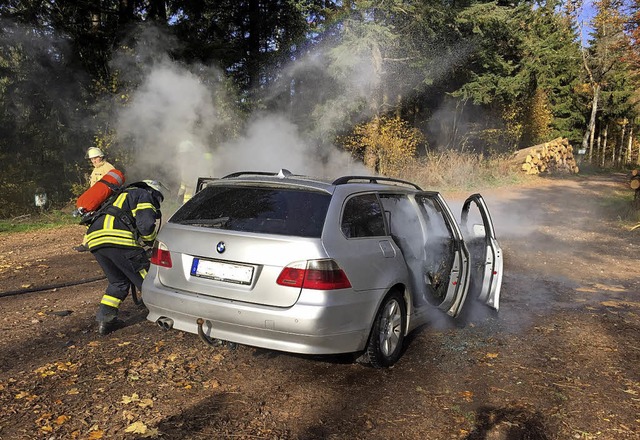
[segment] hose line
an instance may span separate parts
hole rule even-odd
[[[106,279],[106,276],[102,275],[97,277],[76,281],[69,282],[65,282],[43,286],[22,289],[10,291],[0,292],[0,298],[3,297],[13,296],[23,294],[37,292],[78,285],[85,284],[101,280]]]

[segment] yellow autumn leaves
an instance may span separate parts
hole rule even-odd
[[[345,149],[362,158],[366,166],[373,171],[383,175],[396,174],[414,157],[419,145],[424,142],[424,137],[420,130],[412,126],[407,122],[398,117],[389,117],[383,116],[374,118],[368,122],[356,126],[351,134],[339,139]]]

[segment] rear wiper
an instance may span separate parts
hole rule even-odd
[[[221,218],[209,219],[194,219],[181,221],[180,224],[204,227],[217,228],[225,227],[229,220],[229,217],[219,217]]]

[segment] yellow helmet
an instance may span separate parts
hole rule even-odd
[[[91,159],[97,157],[104,157],[104,154],[100,148],[94,147],[92,147],[87,150],[86,159]]]

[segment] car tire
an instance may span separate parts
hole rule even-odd
[[[406,325],[406,307],[402,296],[399,292],[395,291],[388,294],[383,301],[376,315],[367,346],[366,353],[370,364],[375,368],[383,368],[392,366],[400,357],[402,351]]]

